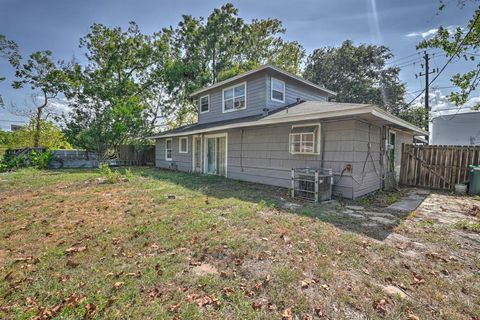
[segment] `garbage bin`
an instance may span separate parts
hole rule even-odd
[[[480,166],[469,165],[470,172],[469,179],[469,187],[468,194],[471,195],[480,195]]]

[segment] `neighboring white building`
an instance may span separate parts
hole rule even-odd
[[[480,145],[480,111],[473,111],[471,112],[465,112],[454,114],[439,115],[433,118],[431,126],[431,145]]]

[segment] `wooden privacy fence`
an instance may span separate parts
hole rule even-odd
[[[118,159],[116,160],[119,164],[124,165],[146,165],[153,166],[155,163],[155,146],[153,145],[142,146],[128,145],[120,145],[118,149]]]
[[[456,183],[466,184],[469,180],[469,165],[480,165],[480,146],[454,146],[436,145],[430,146],[402,144],[402,153],[400,179],[400,184],[408,186],[414,186],[434,189],[447,190],[453,190]]]

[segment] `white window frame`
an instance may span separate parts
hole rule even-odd
[[[208,93],[207,95],[201,96],[198,101],[199,101],[199,111],[201,114],[206,113],[210,111],[210,96]],[[206,111],[202,111],[202,99],[206,97],[208,100],[208,107]]]
[[[200,173],[203,172],[203,164],[202,166],[203,158],[203,154],[202,156],[203,150],[203,139],[202,135],[196,135],[192,136],[192,172],[195,172],[195,154],[197,150],[196,149],[196,144],[195,146],[196,139],[200,139],[200,160],[199,158],[200,164]]]
[[[184,153],[182,154],[188,153],[188,137],[180,137],[179,140],[179,153]],[[182,140],[186,140],[186,149],[184,152],[182,149]]]
[[[173,142],[172,138],[167,138],[169,139],[165,139],[165,160],[170,161],[172,160],[173,150]],[[168,141],[170,141],[170,149],[168,149]],[[170,150],[170,159],[168,156],[168,150]]]
[[[274,101],[284,103],[285,101],[285,96],[286,86],[285,81],[283,81],[273,77],[271,77],[271,81],[270,85],[271,89],[271,100]],[[282,91],[283,100],[275,99],[273,96],[274,87],[273,84],[274,81],[277,81],[283,83],[283,93]],[[278,92],[280,91],[276,90],[274,90]]]
[[[242,82],[229,87],[223,89],[222,92],[222,113],[225,113],[238,111],[245,110],[247,107],[247,84],[246,82]],[[224,92],[228,90],[233,89],[233,96],[232,100],[235,101],[235,92],[234,88],[237,87],[244,85],[244,92],[245,104],[243,108],[238,109],[234,108],[229,110],[225,110],[225,103]]]
[[[211,138],[225,137],[225,177],[228,177],[228,134],[229,133],[225,132],[223,133],[211,134],[203,136],[203,167],[204,173],[208,173],[208,167],[207,169],[208,163],[208,139]],[[217,162],[216,165],[217,167]]]
[[[321,124],[319,123],[308,123],[310,124],[292,125],[291,129],[298,127],[308,127],[317,126],[316,134],[312,133],[290,133],[289,136],[289,146],[288,146],[290,155],[291,154],[300,154],[319,155],[320,153],[321,141]],[[316,149],[316,151],[312,152],[297,152],[293,151],[292,146],[292,137],[295,135],[301,135],[304,134],[313,134],[314,138],[313,144]]]

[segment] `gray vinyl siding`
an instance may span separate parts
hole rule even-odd
[[[228,178],[285,187],[291,187],[291,168],[322,168],[322,154],[316,155],[293,155],[289,153],[289,136],[291,124],[266,127],[245,128],[243,134],[243,149],[240,142],[242,138],[241,129],[229,130]],[[339,179],[339,173],[346,164],[351,162],[351,154],[349,146],[353,146],[353,121],[322,122],[323,139],[326,147],[324,167],[333,169],[336,176],[335,180],[337,183],[334,187],[334,192],[350,199],[353,195],[351,178],[347,176]]]
[[[289,154],[289,135],[292,124],[286,124],[258,127],[251,127],[243,128],[232,129],[220,132],[212,132],[212,134],[226,132],[228,136],[227,167],[227,177],[240,180],[284,187],[289,188],[291,184],[291,169],[308,167],[313,168],[332,168],[334,175],[334,185],[333,192],[337,195],[348,198],[355,198],[382,188],[381,167],[381,127],[354,119],[350,120],[322,121],[321,153],[317,155]],[[178,154],[178,137],[173,137],[173,144],[172,161],[165,161],[165,152],[164,139],[157,139],[156,167],[171,168],[171,163],[175,163],[180,171],[190,172],[192,167],[192,136],[189,136],[189,154]],[[347,164],[352,164],[352,173],[344,170]],[[411,142],[411,136],[404,138]],[[370,155],[367,151],[370,142]]]
[[[205,123],[231,119],[261,114],[266,106],[266,98],[265,94],[266,90],[266,77],[264,73],[259,72],[246,78],[224,86],[224,87],[213,89],[199,95],[197,99],[209,94],[210,104],[209,112],[198,114],[198,123]],[[246,109],[223,113],[222,97],[224,88],[228,88],[244,82],[246,83]]]
[[[355,121],[355,144],[353,150],[353,158],[352,183],[354,191],[354,199],[379,189],[382,187],[381,145],[382,141],[381,137],[382,133],[381,127],[360,121]],[[369,149],[369,143],[370,145],[370,152]]]
[[[179,153],[179,141],[180,137],[172,137],[172,160],[170,161],[165,159],[165,143],[166,139],[157,139],[156,142],[156,152],[155,150],[156,167],[164,168],[169,169],[174,169],[176,166],[176,169],[181,171],[190,172],[192,168],[192,136],[188,136],[188,153]]]
[[[299,99],[307,101],[327,101],[327,97],[326,93],[320,90],[304,84],[297,80],[290,78],[278,73],[265,71],[259,72],[240,80],[228,84],[219,88],[212,89],[200,94],[195,98],[198,107],[200,102],[200,98],[209,94],[209,112],[203,113],[198,112],[198,123],[206,123],[250,116],[262,114],[265,107],[271,111],[284,106],[295,102]],[[222,97],[223,93],[223,89],[237,85],[244,82],[246,83],[246,109],[223,113],[223,101]],[[285,103],[275,101],[271,100],[271,78],[274,77],[285,82]]]
[[[266,104],[268,109],[271,110],[293,103],[297,101],[297,99],[308,101],[327,101],[327,94],[317,89],[311,87],[293,79],[286,77],[280,74],[268,73],[267,76],[266,93],[267,99]],[[271,99],[271,81],[272,77],[285,82],[285,103],[275,101]]]

